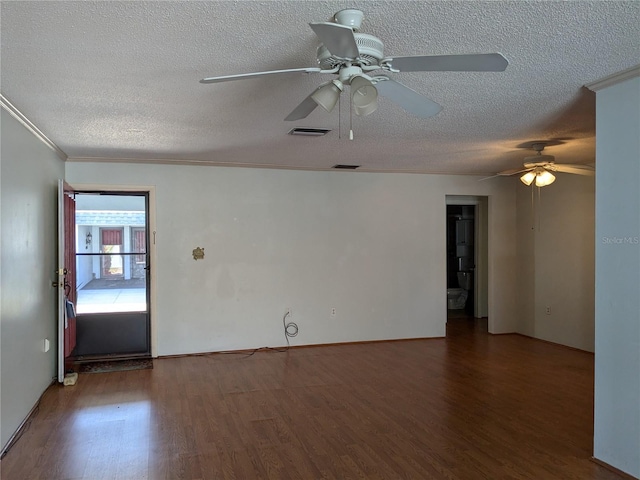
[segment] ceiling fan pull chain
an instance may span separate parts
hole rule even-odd
[[[541,187],[537,187],[538,193],[538,197],[537,214],[537,230],[540,231],[540,223],[541,223],[540,219],[541,215],[540,216],[541,202],[541,194],[540,189],[541,191]]]
[[[535,230],[535,226],[536,220],[535,213],[534,192],[534,186],[532,183],[531,188],[531,219],[532,223],[531,230]]]
[[[353,110],[352,105],[351,95],[350,94],[349,111],[349,127],[350,131],[349,135],[349,139],[352,140],[354,139],[352,127],[352,114]]]
[[[338,123],[339,123],[338,127],[338,131],[339,139],[341,139],[341,96],[342,98],[341,94],[338,98]]]

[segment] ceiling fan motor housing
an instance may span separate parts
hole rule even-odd
[[[364,16],[363,12],[359,10],[355,9],[345,9],[338,12],[334,15],[334,19],[336,23],[343,25],[348,26],[357,31],[361,26]]]
[[[383,49],[384,45],[382,41],[376,37],[372,35],[361,33],[354,33],[354,35],[360,58],[358,61],[352,63],[366,66],[377,65],[384,57]],[[328,49],[322,43],[317,49],[316,55],[319,66],[324,70],[332,69],[345,63],[344,59],[338,57],[332,56]]]
[[[555,157],[551,155],[547,155],[537,154],[539,155],[524,157],[524,164],[525,168],[531,168],[535,166],[543,165],[555,162]]]

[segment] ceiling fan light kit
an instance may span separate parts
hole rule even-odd
[[[561,164],[555,163],[555,156],[543,154],[542,153],[547,144],[546,142],[536,142],[530,146],[538,153],[534,156],[525,157],[524,169],[507,170],[499,173],[495,176],[509,176],[521,173],[520,179],[522,183],[528,186],[535,182],[535,186],[540,187],[547,186],[553,183],[557,177],[551,172],[558,172],[591,176],[595,175],[595,169],[589,165],[577,164]]]
[[[535,179],[535,186],[540,187],[547,186],[551,184],[555,181],[556,177],[550,172],[541,167],[536,167],[535,170],[527,172],[520,177],[520,179],[524,184],[528,186],[532,184]]]
[[[200,83],[216,83],[261,77],[267,75],[278,75],[298,73],[318,73],[338,75],[338,79],[322,85],[309,95],[286,117],[284,121],[293,121],[305,118],[319,105],[328,112],[332,111],[346,85],[350,86],[351,104],[356,115],[364,116],[376,112],[378,93],[387,98],[418,118],[431,118],[443,108],[433,101],[386,75],[366,75],[370,73],[381,70],[387,73],[443,71],[457,71],[500,72],[506,69],[508,62],[500,53],[452,55],[425,55],[384,57],[384,43],[375,36],[359,32],[364,16],[362,11],[355,9],[345,9],[335,13],[333,22],[317,22],[308,24],[321,42],[316,51],[317,67],[297,68],[203,78]]]

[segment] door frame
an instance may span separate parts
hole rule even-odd
[[[446,217],[446,205],[474,205],[474,255],[475,259],[474,276],[474,317],[478,318],[489,317],[488,290],[488,205],[489,196],[480,195],[453,195],[447,194],[445,197],[445,219]],[[445,278],[445,288],[446,286],[446,276]]]
[[[64,179],[58,179],[57,204],[57,262],[56,272],[57,280],[54,284],[57,288],[57,381],[63,383],[66,371],[67,347],[67,338],[75,347],[75,316],[68,318],[66,286],[70,285],[70,298],[75,299],[76,284],[75,265],[75,249],[76,245],[75,228],[75,216],[70,225],[68,216],[67,201],[68,193],[73,193],[73,189]],[[72,211],[75,212],[75,200],[71,197]],[[73,249],[69,251],[69,245],[73,245]],[[73,350],[73,347],[69,346],[69,350]],[[69,278],[72,283],[68,284]],[[70,337],[72,331],[74,336]]]
[[[149,256],[150,275],[149,292],[149,338],[151,349],[151,356],[155,358],[158,356],[157,349],[157,310],[156,306],[157,298],[157,267],[156,244],[156,199],[155,186],[143,185],[82,184],[78,183],[69,184],[75,192],[84,192],[89,193],[98,191],[106,193],[115,192],[127,193],[126,192],[148,193],[148,203],[147,222],[149,229],[149,242],[147,249]]]

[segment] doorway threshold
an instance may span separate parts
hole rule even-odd
[[[117,361],[129,360],[146,359],[151,359],[152,357],[150,354],[145,352],[145,353],[114,354],[90,355],[83,355],[70,358],[68,363],[78,364],[98,362]]]

